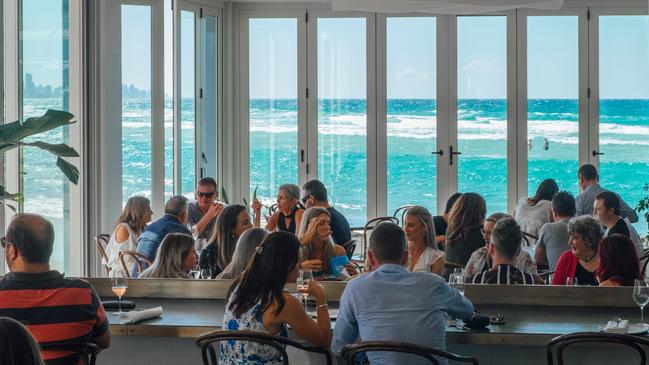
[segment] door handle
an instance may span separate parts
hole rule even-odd
[[[431,152],[431,154],[440,155],[438,156],[443,156],[443,150],[441,150],[437,151]]]
[[[604,155],[604,153],[596,151],[597,150],[593,150],[592,152],[592,156],[595,157],[599,155]]]
[[[449,146],[449,164],[452,165],[453,165],[453,156],[455,155],[459,155],[462,153],[458,151],[456,152],[453,151],[453,145]]]

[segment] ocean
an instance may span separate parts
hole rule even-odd
[[[437,133],[435,100],[413,99],[390,99],[387,104],[388,153],[387,158],[388,180],[388,213],[404,204],[418,204],[426,206],[434,212],[436,204],[436,171],[437,157],[430,153],[435,150]],[[319,104],[318,157],[319,176],[329,188],[330,199],[348,218],[353,226],[361,226],[366,219],[366,106],[364,100],[321,100]],[[459,191],[477,191],[486,198],[489,212],[506,211],[506,100],[459,100],[458,107],[458,149],[462,154],[457,156]],[[630,206],[635,207],[643,195],[642,186],[649,181],[649,100],[601,100],[600,105],[600,120],[601,182],[604,187],[619,193]],[[258,195],[264,203],[271,204],[276,195],[278,186],[285,182],[297,183],[297,100],[282,99],[278,100],[251,100],[250,105],[250,192],[258,186]],[[528,166],[529,196],[533,194],[539,182],[546,178],[554,178],[562,189],[577,193],[578,145],[578,123],[577,100],[546,99],[528,101],[528,138],[530,142]],[[150,104],[148,99],[124,99],[123,104],[123,178],[123,202],[131,195],[150,195],[151,176],[150,139]],[[26,210],[40,212],[56,220],[63,219],[64,208],[60,202],[64,192],[63,177],[55,166],[55,157],[33,148],[25,149],[25,159],[29,162],[24,174],[26,203]],[[192,100],[182,100],[182,128],[183,190],[191,195],[194,180],[193,167],[194,122]],[[167,100],[165,108],[165,189],[171,195],[172,183],[172,102]],[[26,99],[24,115],[34,115],[60,106],[58,99]],[[62,141],[63,135],[60,130],[48,133],[47,141]],[[647,224],[642,221],[634,226],[641,232],[647,232]],[[543,148],[547,138],[548,148]]]

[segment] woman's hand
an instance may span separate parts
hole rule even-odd
[[[306,293],[310,296],[312,296],[315,298],[318,305],[326,303],[326,295],[324,290],[320,283],[315,280],[310,280],[308,284],[308,289],[304,290],[297,290],[301,293]]]
[[[318,271],[322,271],[323,267],[323,262],[319,259],[315,259],[311,260],[306,260],[302,262],[302,269],[306,270],[310,270],[318,272]]]
[[[255,216],[259,216],[259,214],[262,208],[262,204],[260,201],[255,199],[252,204],[252,209],[255,215]]]
[[[358,272],[355,266],[351,263],[344,265],[345,269],[350,276],[353,276],[358,275]]]
[[[317,236],[320,231],[325,229],[322,225],[326,225],[326,217],[327,216],[323,215],[311,220],[308,225],[306,231],[300,239],[301,244],[304,245],[308,244],[314,240]],[[330,232],[329,228],[326,229]]]

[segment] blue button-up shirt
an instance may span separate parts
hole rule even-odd
[[[348,283],[342,296],[331,348],[337,356],[345,345],[356,342],[359,336],[361,341],[374,341],[378,340],[406,342],[445,350],[445,320],[443,312],[447,312],[450,316],[461,318],[470,317],[474,311],[472,303],[455,289],[449,287],[442,278],[434,274],[423,272],[410,272],[404,267],[394,264],[383,264],[376,271],[357,278]],[[406,354],[382,352],[368,352],[368,357],[371,364],[430,364],[427,360]]]
[[[181,223],[177,217],[166,213],[163,217],[147,226],[143,233],[139,237],[136,251],[150,259],[152,261],[155,259],[156,253],[162,241],[168,233],[184,233],[190,235],[192,234],[187,227]],[[134,277],[138,276],[137,267],[136,265],[133,270]],[[146,269],[147,265],[143,261],[142,266],[142,270]]]

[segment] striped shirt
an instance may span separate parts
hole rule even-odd
[[[16,272],[8,273],[0,282],[0,316],[10,317],[19,321],[26,325],[39,344],[77,343],[92,342],[93,339],[102,335],[109,329],[104,309],[99,298],[90,284],[82,280],[76,279],[66,279],[58,271],[50,271],[41,273],[24,273]],[[42,355],[47,365],[69,365],[82,363],[78,356],[68,351],[44,351]]]
[[[514,266],[506,264],[501,264],[481,273],[477,274],[471,279],[469,279],[470,282],[476,284],[515,284],[530,285],[535,284],[534,277],[530,274],[520,270]]]

